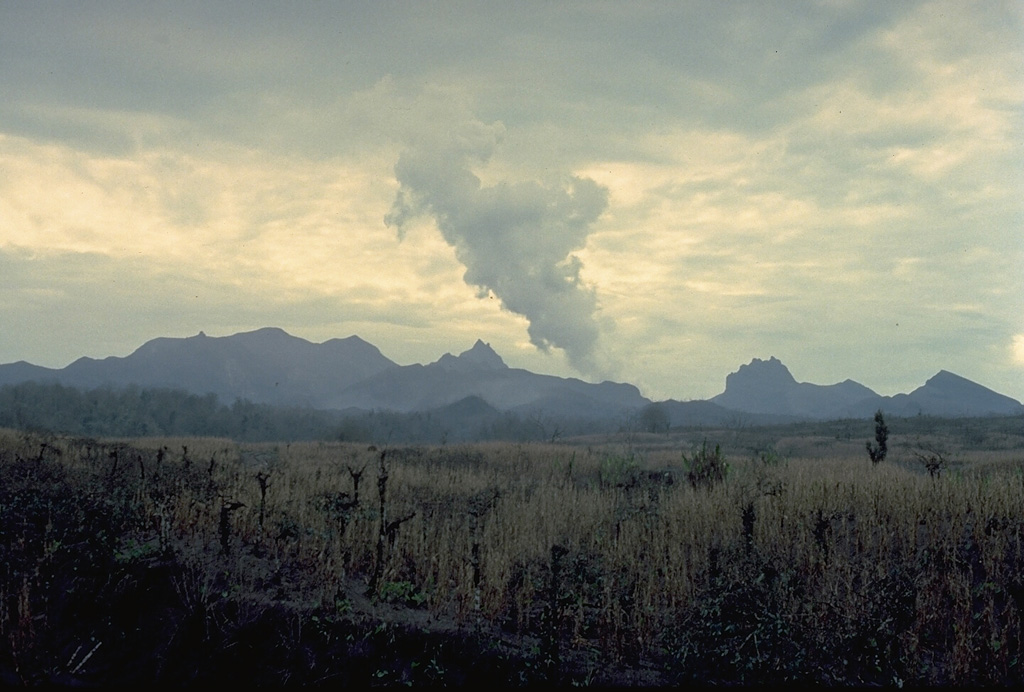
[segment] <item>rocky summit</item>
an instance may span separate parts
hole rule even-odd
[[[791,417],[797,419],[831,419],[864,417],[879,409],[896,416],[928,415],[950,417],[1000,415],[1013,415],[1024,413],[1024,406],[1019,402],[960,376],[943,370],[909,394],[882,396],[865,386],[850,379],[836,384],[825,385],[797,382],[785,365],[774,356],[765,361],[757,358],[727,376],[725,391],[709,400],[726,409],[747,413]]]

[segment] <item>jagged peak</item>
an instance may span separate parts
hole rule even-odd
[[[795,384],[796,380],[785,365],[775,356],[771,356],[767,361],[759,358],[753,358],[749,364],[741,365],[738,370],[727,377],[727,387],[730,380],[749,380],[753,379],[771,381],[776,383]]]
[[[460,354],[459,359],[465,362],[470,362],[484,366],[495,368],[505,368],[507,367],[503,360],[493,349],[489,344],[478,339],[472,348]]]
[[[500,356],[493,350],[489,344],[478,339],[472,347],[456,356],[446,353],[434,364],[449,368],[458,368],[463,369],[468,368],[476,370],[504,370],[508,367]]]

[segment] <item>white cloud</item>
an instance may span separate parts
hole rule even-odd
[[[1011,355],[1012,361],[1015,366],[1024,367],[1024,333],[1012,335]]]

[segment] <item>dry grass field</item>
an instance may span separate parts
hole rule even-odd
[[[629,684],[810,682],[824,685],[1009,684],[1024,682],[1024,421],[1018,419],[892,420],[888,459],[873,465],[864,448],[874,433],[871,421],[674,431],[566,440],[558,444],[480,444],[434,447],[326,443],[243,445],[220,439],[86,440],[0,430],[0,682],[83,684],[242,682],[248,684]]]

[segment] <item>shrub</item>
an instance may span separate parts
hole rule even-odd
[[[721,450],[720,446],[716,444],[712,452],[708,448],[706,439],[699,450],[695,451],[693,455],[689,457],[684,453],[682,457],[684,464],[687,469],[687,477],[691,485],[695,489],[703,488],[708,489],[725,480],[727,476],[729,468],[724,455]]]
[[[599,479],[601,487],[605,488],[634,485],[639,471],[639,461],[633,453],[625,455],[615,455],[606,457],[601,460],[599,471]]]
[[[948,461],[941,452],[927,449],[925,453],[918,452],[914,452],[915,456],[928,472],[931,478],[937,478],[941,476],[942,471],[948,468]]]
[[[866,442],[866,449],[873,464],[877,464],[883,461],[887,454],[887,447],[888,429],[884,419],[883,413],[880,408],[874,416],[875,424],[875,436],[876,444],[872,445],[870,441]]]

